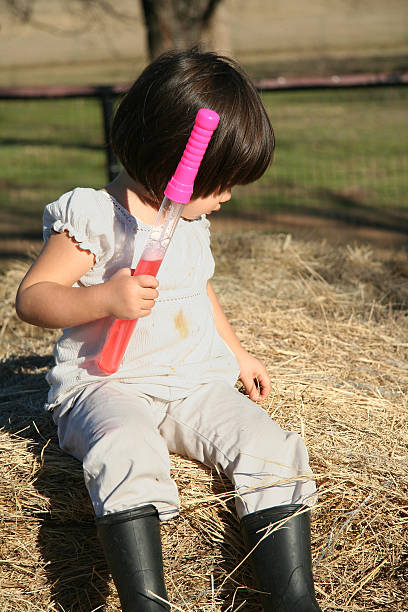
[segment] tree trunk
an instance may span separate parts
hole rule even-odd
[[[141,0],[144,13],[147,32],[149,54],[152,60],[165,51],[171,49],[187,49],[200,42],[203,34],[208,28],[215,11],[221,0]]]

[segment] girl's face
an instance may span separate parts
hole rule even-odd
[[[231,200],[231,190],[227,190],[220,193],[215,193],[205,198],[199,198],[192,200],[187,204],[185,206],[182,215],[183,219],[192,220],[197,218],[204,214],[207,215],[212,213],[212,212],[220,210],[221,204]]]

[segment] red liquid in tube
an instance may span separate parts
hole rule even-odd
[[[107,374],[111,374],[117,371],[120,365],[138,319],[130,320],[124,320],[116,319],[110,329],[102,351],[99,358],[98,363],[99,368]],[[140,259],[136,269],[131,271],[132,276],[147,274],[148,275],[156,276],[163,259],[150,260]]]
[[[145,275],[143,274],[149,275],[156,276],[163,259],[151,260],[140,259],[135,270],[132,270],[132,276],[139,275]]]

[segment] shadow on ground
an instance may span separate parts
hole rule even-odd
[[[276,206],[274,210],[255,209],[251,211],[229,211],[227,207],[210,219],[213,229],[258,229],[279,233],[291,233],[295,238],[304,239],[324,239],[333,244],[360,243],[368,243],[374,246],[402,248],[408,246],[408,211],[404,209],[380,209],[359,204],[351,197],[335,193],[331,193],[325,196],[327,201],[331,199],[332,205],[315,207],[309,206]]]

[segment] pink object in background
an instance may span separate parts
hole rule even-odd
[[[144,274],[156,275],[159,269],[185,204],[189,203],[194,187],[194,182],[204,155],[213,133],[219,122],[219,115],[210,109],[202,108],[197,113],[193,129],[181,159],[174,174],[170,180],[164,192],[165,196],[148,237],[146,244],[136,268],[131,272],[132,276]],[[116,319],[112,324],[98,360],[99,369],[107,374],[111,374],[117,371],[122,360],[136,324],[138,320],[124,320]]]

